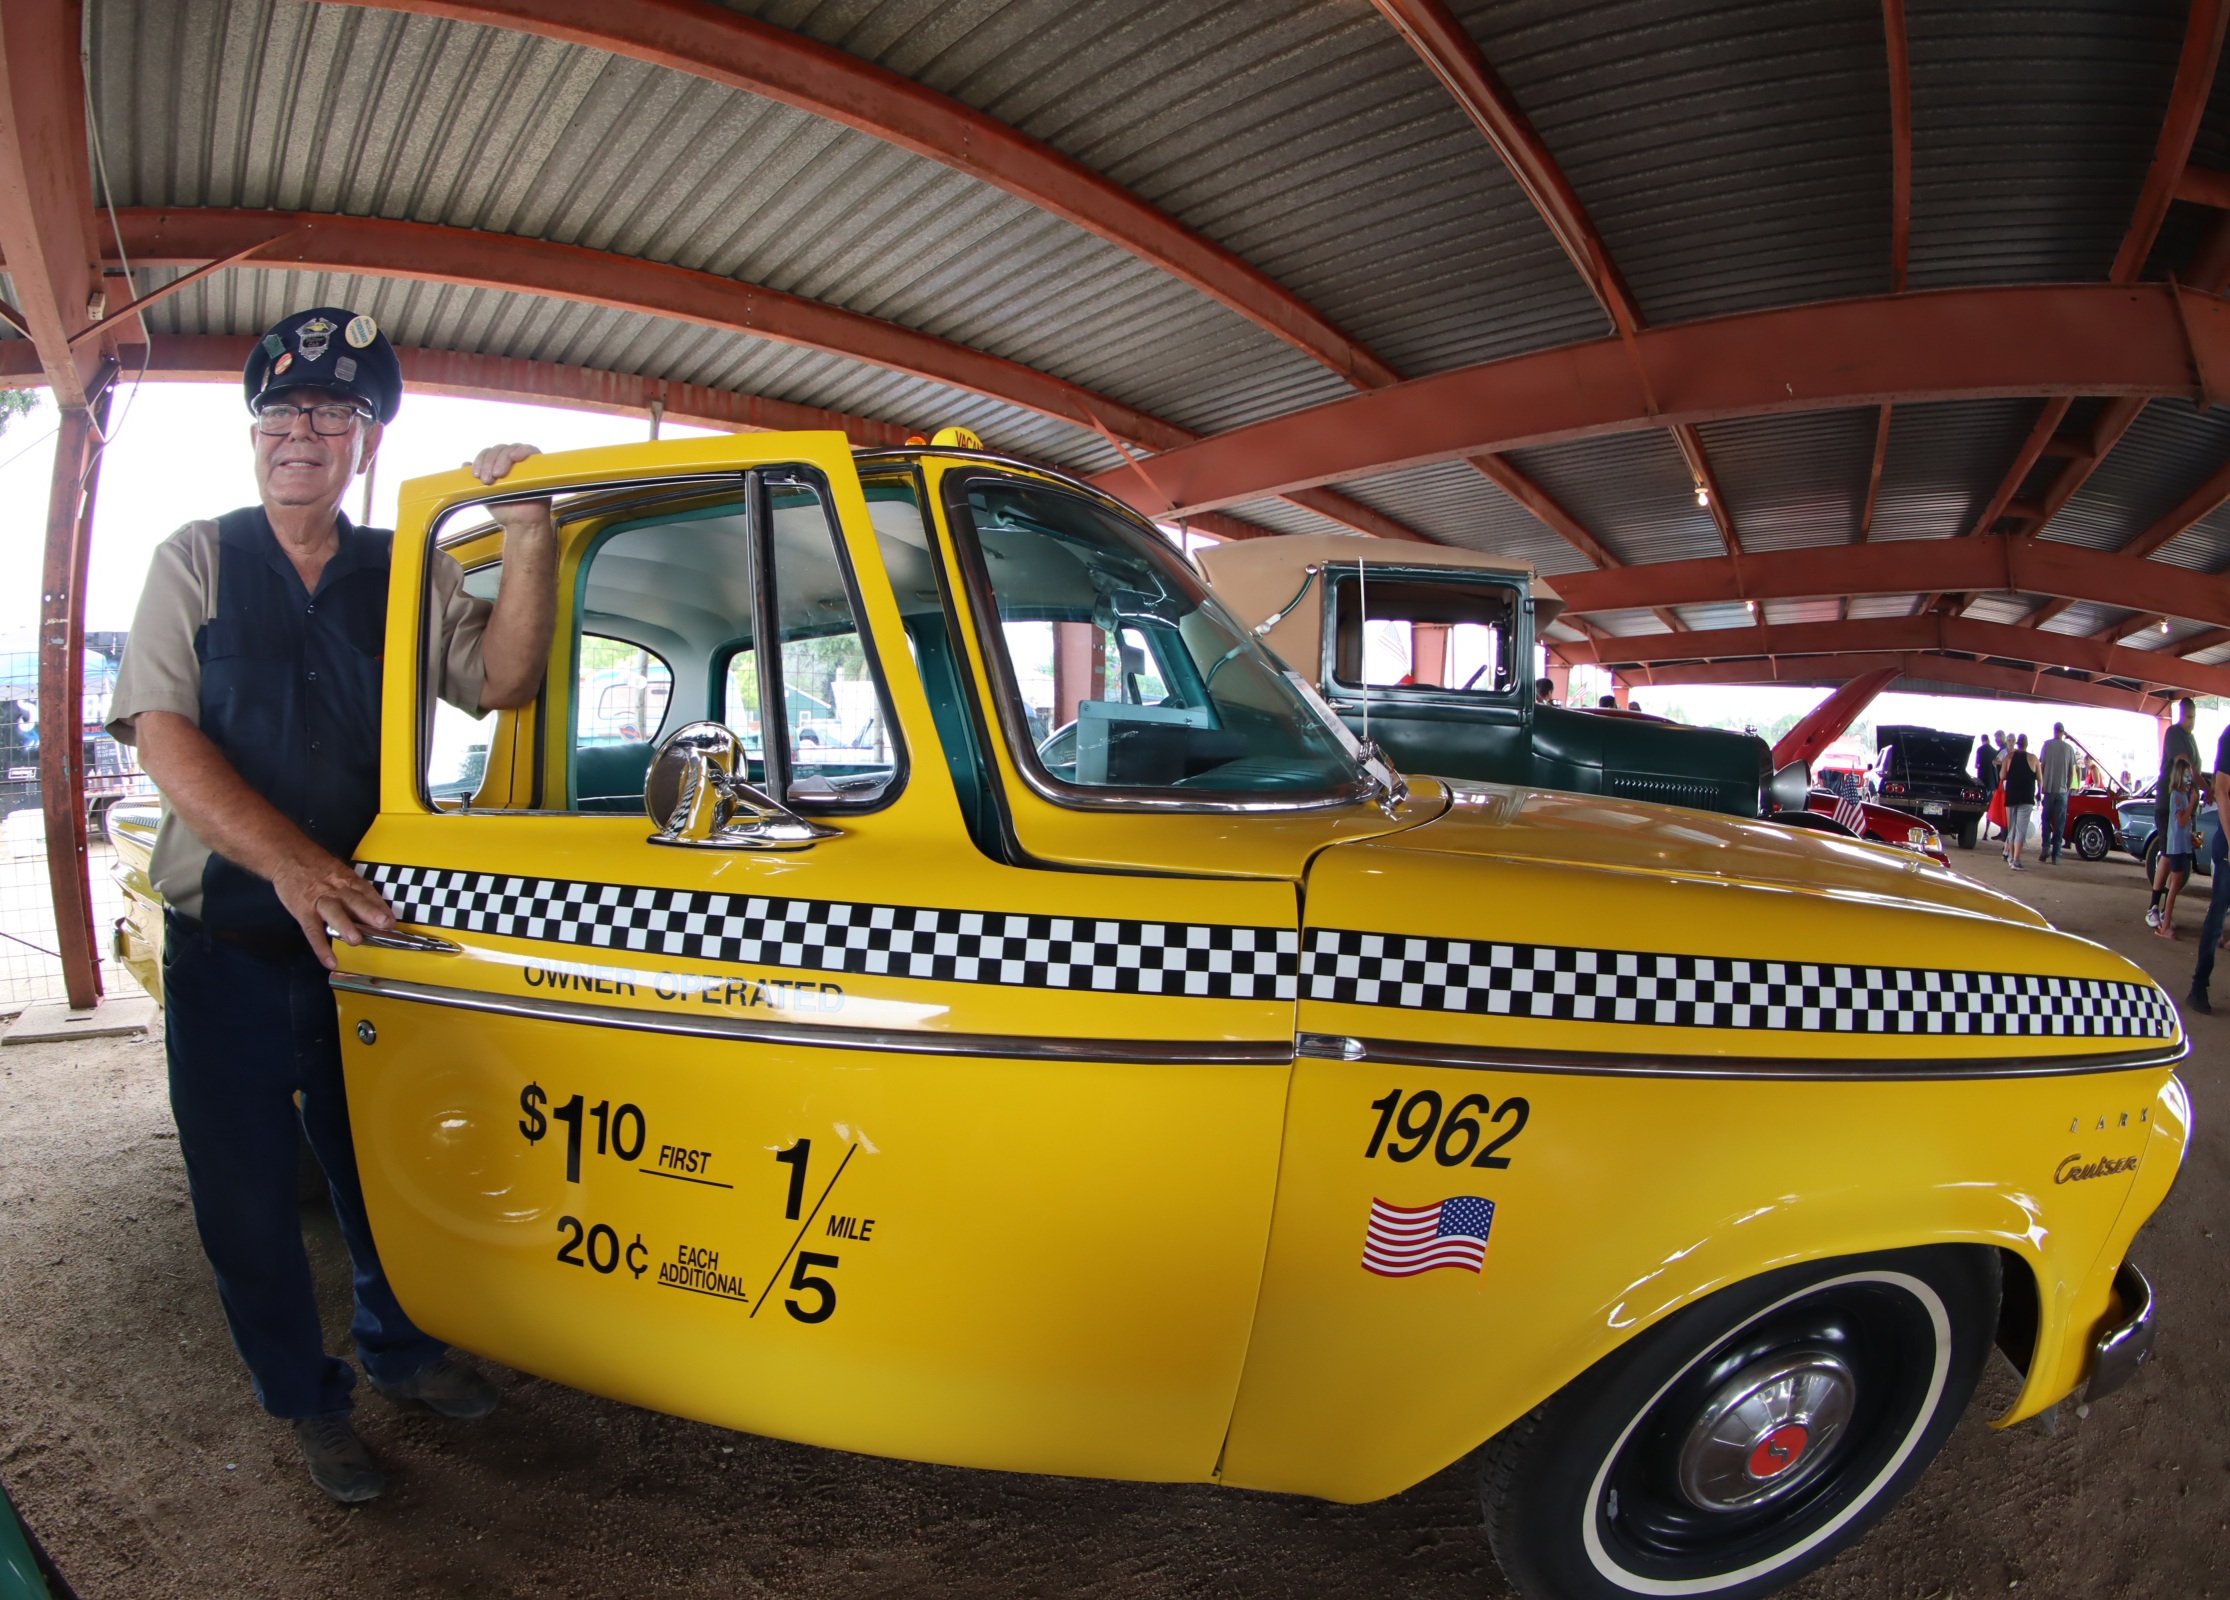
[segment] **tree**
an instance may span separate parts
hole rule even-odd
[[[40,403],[38,391],[29,389],[0,390],[0,434],[4,434],[9,423],[17,417],[27,416],[39,409]]]

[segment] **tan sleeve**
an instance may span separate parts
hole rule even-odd
[[[213,613],[217,588],[218,532],[216,522],[202,521],[187,524],[157,546],[142,591],[112,696],[107,731],[122,744],[136,744],[135,718],[144,711],[171,711],[199,723],[201,671],[195,648],[197,634]]]
[[[428,577],[435,626],[428,647],[425,680],[441,698],[476,720],[484,714],[481,698],[484,683],[483,636],[493,605],[464,591],[464,573],[453,556],[436,550],[429,558]]]

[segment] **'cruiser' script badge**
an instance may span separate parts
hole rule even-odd
[[[2139,1164],[2139,1157],[2134,1155],[2118,1158],[2104,1157],[2088,1162],[2078,1153],[2066,1157],[2055,1170],[2054,1184],[2064,1184],[2135,1171]]]

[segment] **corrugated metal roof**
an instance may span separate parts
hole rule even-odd
[[[94,12],[96,106],[116,203],[330,210],[524,234],[714,272],[874,315],[1050,371],[1198,431],[1216,431],[1349,392],[1336,376],[1202,294],[1115,246],[976,180],[857,132],[700,79],[510,32],[390,13],[255,0],[99,0]]]
[[[1724,553],[1709,510],[1696,506],[1694,485],[1682,455],[1668,432],[1652,430],[1509,453],[1510,462],[1539,483],[1624,563],[1707,557]]]
[[[1127,251],[958,170],[825,120],[692,76],[502,29],[294,0],[89,0],[96,123],[119,205],[292,208],[405,218],[564,242],[750,281],[878,317],[1047,371],[1198,432],[1215,432],[1347,395],[1345,382],[1265,330]],[[1605,317],[1487,142],[1397,33],[1360,0],[1209,6],[1162,0],[723,0],[958,99],[1061,150],[1227,247],[1410,375],[1601,335]],[[1887,289],[1889,200],[1886,52],[1879,9],[1824,0],[1457,0],[1457,12],[1567,173],[1648,319],[1663,322]],[[2176,69],[2187,0],[1910,0],[1915,133],[1912,286],[2100,278],[2126,231]],[[335,275],[229,271],[150,315],[160,331],[248,333],[315,299],[363,304],[404,342],[665,376],[910,424],[967,423],[995,448],[1093,472],[1117,461],[1093,431],[857,362],[738,334],[529,296]],[[1700,432],[1746,550],[1764,553],[1857,538],[1876,413],[1848,411],[1711,423]],[[1717,556],[1722,543],[1670,436],[1653,428],[1513,456],[1625,563]],[[1898,407],[1870,538],[1916,542],[1966,533],[2013,458],[2041,402],[2012,400]],[[2095,549],[2119,548],[2230,455],[2230,413],[2156,400],[2047,533]],[[1451,464],[1369,477],[1342,490],[1438,540],[1529,558],[1553,574],[1584,564],[1568,544],[1466,466]],[[2168,544],[2159,559],[2212,572],[2230,565],[2230,508]],[[2155,272],[2181,267],[2218,214],[2175,206],[2154,255]],[[2230,103],[2209,107],[2193,159],[2230,168]],[[1334,525],[1285,501],[1233,508],[1272,529],[1320,532]],[[1775,603],[1771,621],[1822,620],[1846,608],[1828,600]],[[2095,631],[2117,613],[2085,604],[2054,623],[2056,632]],[[1702,628],[1749,621],[1744,607],[1694,606],[1682,618]],[[1968,614],[2018,620],[2034,600],[1985,596]],[[1909,615],[1908,597],[1852,601],[1853,617]],[[1599,620],[1610,632],[1662,632],[1641,610]],[[2085,398],[2062,427],[2081,435],[2100,409]],[[2048,458],[2022,488],[2034,495],[2062,468]],[[1914,550],[1915,593],[1928,589],[1926,550]]]
[[[1763,306],[1888,290],[1890,193],[1887,64],[1880,10],[1831,0],[1732,0],[1710,6],[1643,0],[1576,6],[1565,0],[1472,0],[1458,9],[1584,200],[1648,319],[1665,323]]]
[[[1408,376],[1601,333],[1606,321],[1516,184],[1411,50],[1373,12],[1356,3],[1204,6],[1181,0],[982,0],[959,7],[944,0],[729,1],[733,7],[832,44],[960,99],[1092,166],[1268,272]]]
[[[2165,514],[2230,457],[2230,410],[2201,410],[2185,400],[2162,399],[2149,403],[2116,447],[2045,530],[2043,535],[2093,549],[2120,549]]]
[[[1907,7],[1913,86],[1914,184],[1910,281],[1915,289],[1974,283],[2103,279],[2128,228],[2173,82],[2187,8],[2183,0],[2006,0],[1997,4],[1914,4]]]
[[[1878,540],[1923,539],[1967,534],[2015,457],[2042,407],[2038,401],[2001,400],[1903,405],[1895,407],[1871,539]],[[1925,583],[1924,569],[1915,575]]]
[[[1460,547],[1530,561],[1545,575],[1591,569],[1591,565],[1568,543],[1473,468],[1458,462],[1345,483],[1341,491],[1437,540]]]
[[[1849,542],[1857,537],[1878,426],[1878,411],[1872,408],[1757,418],[1708,424],[1698,428],[1745,551],[1761,552]]]

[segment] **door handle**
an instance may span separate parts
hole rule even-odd
[[[462,945],[435,936],[398,929],[390,932],[364,932],[362,943],[378,948],[429,954],[462,954]],[[337,940],[342,936],[328,927],[328,937]]]

